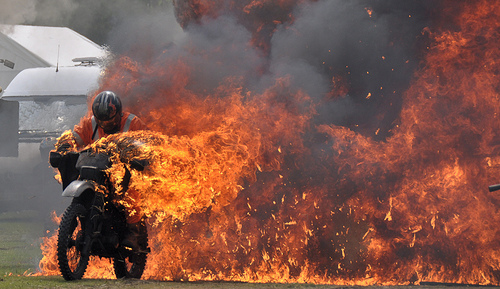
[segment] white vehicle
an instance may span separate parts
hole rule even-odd
[[[46,67],[25,69],[16,76],[4,91],[0,98],[0,120],[2,124],[3,135],[9,135],[8,139],[4,139],[0,145],[0,157],[12,157],[23,158],[23,154],[32,153],[34,144],[38,145],[44,140],[58,137],[66,130],[71,129],[87,111],[87,97],[98,88],[99,79],[102,71],[98,65],[91,65],[97,59],[74,59],[78,61],[82,61],[83,65],[68,67]],[[31,147],[27,152],[25,147]]]
[[[49,67],[31,68],[21,71],[9,84],[0,97],[0,184],[0,197],[3,205],[15,210],[51,208],[51,211],[59,202],[61,207],[67,206],[59,197],[60,186],[54,179],[54,170],[50,166],[48,160],[49,151],[53,149],[57,138],[65,131],[72,128],[88,111],[87,98],[92,96],[99,85],[99,81],[102,71],[101,67],[93,64],[94,60],[85,59],[82,65],[67,67]]]
[[[108,50],[67,27],[57,27],[22,25],[0,25],[0,208],[0,212],[7,211],[31,210],[41,213],[40,217],[50,222],[50,214],[54,209],[67,207],[60,195],[61,184],[54,180],[55,173],[48,163],[48,151],[52,149],[57,137],[66,130],[71,129],[87,111],[87,99],[99,85],[99,80],[102,70],[100,66],[110,55]]]

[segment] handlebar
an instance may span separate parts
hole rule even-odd
[[[500,190],[500,184],[494,184],[496,185],[492,185],[488,187],[490,192],[491,192],[495,191]]]

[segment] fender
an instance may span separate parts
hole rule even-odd
[[[95,191],[96,186],[94,182],[93,181],[75,180],[74,180],[65,188],[62,194],[63,197],[79,197],[85,190],[90,189]]]

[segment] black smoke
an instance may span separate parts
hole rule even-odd
[[[230,6],[228,1],[215,1],[208,12],[201,1],[175,0],[176,16],[185,33],[182,42],[178,42],[178,50],[169,50],[172,56],[190,53],[197,69],[192,83],[205,89],[216,87],[225,76],[245,76],[247,90],[258,91],[268,87],[276,79],[286,75],[290,77],[295,88],[304,90],[320,104],[315,124],[333,124],[347,127],[377,140],[384,140],[391,135],[391,129],[397,124],[402,102],[402,94],[410,84],[413,73],[418,68],[421,57],[425,52],[428,42],[424,28],[433,26],[443,4],[439,1],[399,1],[395,0],[381,1],[288,1],[282,7],[272,1],[259,5],[249,5],[251,1],[240,1]],[[223,47],[208,59],[200,57],[212,47]]]

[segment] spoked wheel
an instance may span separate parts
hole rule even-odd
[[[147,248],[148,238],[146,225],[143,223],[141,223],[141,235],[139,238],[140,247],[144,249],[140,252],[129,252],[125,258],[120,256],[113,259],[114,267],[115,274],[117,279],[124,278],[133,278],[140,279],[144,271],[147,259]]]
[[[114,268],[115,274],[117,279],[124,278],[133,278],[140,279],[144,271],[147,257],[147,253],[134,253],[130,256],[125,258],[115,257],[114,260]]]
[[[89,258],[89,252],[83,254],[84,244],[83,222],[86,210],[82,204],[72,203],[66,210],[62,218],[59,228],[59,232],[57,246],[57,251],[58,263],[61,273],[66,281],[81,279],[84,274],[88,264]]]

